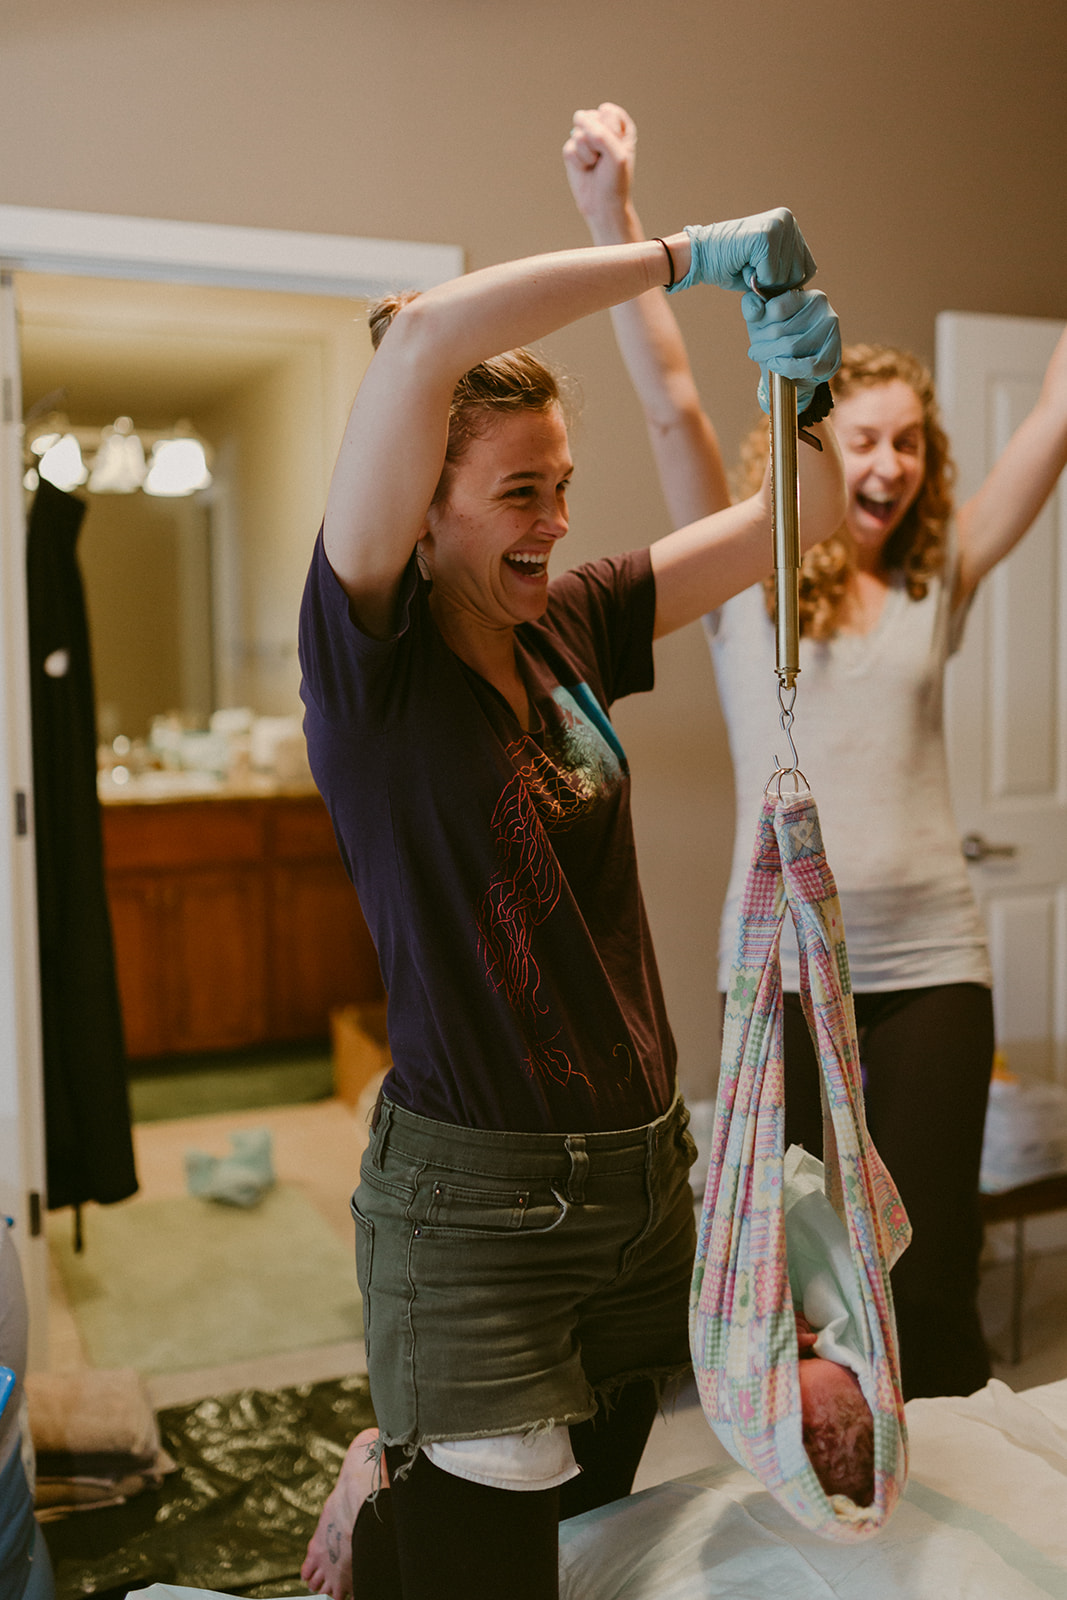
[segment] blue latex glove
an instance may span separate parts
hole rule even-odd
[[[837,316],[823,293],[815,290],[793,289],[769,300],[750,290],[743,297],[741,303],[750,338],[749,357],[760,366],[761,376],[758,391],[759,404],[765,413],[769,412],[769,386],[767,374],[772,370],[797,382],[797,410],[799,416],[807,408],[818,384],[831,378],[838,369],[841,359],[841,342]]]
[[[751,217],[705,225],[687,225],[684,230],[691,242],[691,266],[685,277],[667,292],[672,293],[701,284],[714,285],[741,292],[748,287],[753,275],[759,287],[766,290],[796,287],[807,281],[816,271],[816,265],[793,215],[785,208],[780,207]]]

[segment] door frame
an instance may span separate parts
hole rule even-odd
[[[0,691],[0,1211],[13,1217],[30,1307],[30,1365],[42,1368],[48,1361],[48,1272],[44,1231],[45,1159],[30,727],[28,643],[25,586],[25,529],[21,485],[21,410],[18,388],[18,337],[10,276],[17,271],[366,298],[401,289],[424,289],[461,274],[466,266],[460,246],[0,205],[0,276],[6,289],[0,356],[2,360],[3,489],[0,504],[0,670],[4,687]]]
[[[295,292],[315,295],[372,297],[403,288],[424,289],[464,272],[464,252],[459,246],[113,215],[0,205],[0,269]]]

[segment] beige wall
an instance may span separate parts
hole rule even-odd
[[[583,240],[557,156],[573,107],[611,96],[630,106],[642,129],[638,201],[651,231],[787,202],[801,218],[847,335],[903,342],[932,357],[935,312],[944,308],[1054,316],[1066,314],[1067,217],[1062,201],[1067,105],[1062,85],[1067,16],[1061,0],[939,0],[830,0],[805,8],[778,0],[747,7],[710,0],[614,0],[188,0],[132,6],[117,0],[5,0],[0,25],[0,202],[459,243],[472,264]],[[706,1091],[714,1055],[713,930],[732,822],[728,769],[705,651],[696,631],[661,650],[658,694],[619,716],[633,764],[646,886],[688,1087]],[[572,559],[645,541],[666,529],[635,407],[625,390],[607,326],[587,325],[557,337],[551,352],[580,374],[586,398],[570,550]],[[731,454],[754,408],[738,308],[728,296],[701,292],[679,307],[707,402]]]

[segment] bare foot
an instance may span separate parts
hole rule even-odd
[[[317,1527],[310,1541],[300,1575],[312,1593],[329,1595],[334,1600],[351,1600],[353,1593],[352,1557],[352,1534],[358,1512],[373,1488],[377,1469],[371,1455],[371,1448],[378,1439],[378,1428],[368,1428],[359,1433],[348,1448],[336,1483],[325,1503]],[[388,1479],[383,1457],[381,1483],[386,1486]]]

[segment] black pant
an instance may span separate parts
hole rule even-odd
[[[972,1393],[987,1382],[991,1372],[977,1307],[978,1266],[982,1237],[978,1190],[982,1141],[994,1045],[992,995],[982,985],[965,983],[854,996],[868,1126],[873,1141],[897,1187],[912,1224],[913,1240],[891,1273],[905,1397]],[[784,1006],[785,1139],[821,1156],[822,1140],[818,1061],[797,995],[787,993]]]
[[[654,1383],[645,1379],[626,1386],[593,1419],[570,1428],[572,1446],[581,1474],[558,1488],[527,1492],[491,1488],[454,1476],[433,1465],[420,1451],[407,1474],[403,1450],[385,1450],[392,1486],[361,1508],[353,1534],[353,1592],[368,1600],[555,1600],[558,1594],[558,1521],[629,1494],[655,1414],[657,1401]]]

